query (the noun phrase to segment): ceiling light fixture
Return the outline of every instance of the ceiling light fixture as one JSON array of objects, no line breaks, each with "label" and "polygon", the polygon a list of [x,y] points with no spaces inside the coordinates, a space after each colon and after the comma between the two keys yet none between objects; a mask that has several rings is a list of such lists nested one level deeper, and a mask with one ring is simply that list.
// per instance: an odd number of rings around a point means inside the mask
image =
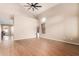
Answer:
[{"label": "ceiling light fixture", "polygon": [[42,18],[41,22],[44,23],[45,23],[46,19],[46,17],[45,17],[43,18]]}]

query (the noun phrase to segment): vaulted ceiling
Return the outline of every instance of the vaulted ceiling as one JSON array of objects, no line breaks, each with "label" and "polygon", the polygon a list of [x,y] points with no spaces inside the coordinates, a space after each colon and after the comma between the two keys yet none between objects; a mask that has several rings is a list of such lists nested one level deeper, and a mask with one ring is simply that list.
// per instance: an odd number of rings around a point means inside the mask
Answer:
[{"label": "vaulted ceiling", "polygon": [[[27,3],[0,3],[0,17],[5,17],[6,19],[7,15],[9,19],[10,15],[13,15],[18,14],[18,16],[20,12],[21,13],[29,16],[30,17],[36,16],[51,8],[59,4],[57,3],[39,3],[39,5],[43,6],[37,10],[33,11],[34,10],[28,10],[28,7],[24,7],[24,5]],[[47,12],[49,12],[48,10]]]},{"label": "vaulted ceiling", "polygon": [[39,5],[43,6],[37,10],[33,11],[32,9],[28,10],[28,7],[23,6],[27,4],[26,3],[22,3],[19,5],[22,5],[26,12],[28,11],[30,13],[34,15],[37,15],[43,12],[52,7],[56,6],[58,3],[39,3]]}]

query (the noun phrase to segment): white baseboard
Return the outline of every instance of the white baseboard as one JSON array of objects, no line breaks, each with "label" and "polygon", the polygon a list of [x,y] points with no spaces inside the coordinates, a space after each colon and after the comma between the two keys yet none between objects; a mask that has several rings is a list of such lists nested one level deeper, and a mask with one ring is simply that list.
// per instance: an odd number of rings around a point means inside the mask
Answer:
[{"label": "white baseboard", "polygon": [[56,39],[52,38],[54,39],[49,38],[45,37],[47,38],[43,37],[40,37],[42,38],[52,40],[63,42],[76,45],[79,45],[79,43],[70,42],[62,40]]},{"label": "white baseboard", "polygon": [[28,40],[29,39],[36,38],[35,35],[34,37],[30,37],[20,38],[14,38],[14,40],[20,40],[27,39]]}]

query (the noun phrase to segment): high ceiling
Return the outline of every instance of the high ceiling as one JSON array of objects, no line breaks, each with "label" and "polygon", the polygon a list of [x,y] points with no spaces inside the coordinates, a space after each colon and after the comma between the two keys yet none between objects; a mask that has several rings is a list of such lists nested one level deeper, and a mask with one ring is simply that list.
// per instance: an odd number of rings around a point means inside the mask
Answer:
[{"label": "high ceiling", "polygon": [[39,5],[43,6],[37,10],[33,11],[32,9],[28,10],[28,7],[24,7],[25,4],[26,6],[26,3],[22,3],[19,5],[22,5],[26,12],[30,13],[34,15],[37,15],[43,12],[52,7],[56,6],[58,3],[39,3]]},{"label": "high ceiling", "polygon": [[[20,12],[22,16],[22,14],[26,16],[26,15],[30,17],[34,17],[38,15],[39,15],[45,11],[50,9],[51,8],[59,4],[57,3],[39,3],[39,5],[43,6],[37,10],[33,11],[32,9],[30,10],[28,10],[28,7],[25,7],[23,6],[27,4],[25,3],[0,3],[0,17],[10,18],[11,15],[18,15],[16,14],[21,15],[19,14]],[[46,11],[48,12],[50,11]]]}]

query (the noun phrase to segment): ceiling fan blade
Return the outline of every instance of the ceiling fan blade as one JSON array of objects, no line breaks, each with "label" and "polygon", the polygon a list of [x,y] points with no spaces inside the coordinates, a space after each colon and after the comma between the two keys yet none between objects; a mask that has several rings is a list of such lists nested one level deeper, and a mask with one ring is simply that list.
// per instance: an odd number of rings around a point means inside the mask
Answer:
[{"label": "ceiling fan blade", "polygon": [[33,4],[36,6],[38,3]]},{"label": "ceiling fan blade", "polygon": [[28,5],[24,5],[24,7],[31,7]]},{"label": "ceiling fan blade", "polygon": [[27,11],[31,9],[31,8],[30,6],[27,10]]},{"label": "ceiling fan blade", "polygon": [[38,10],[38,8],[34,7],[34,8]]},{"label": "ceiling fan blade", "polygon": [[28,3],[26,4],[30,5],[32,4]]},{"label": "ceiling fan blade", "polygon": [[33,5],[33,3],[30,4]]},{"label": "ceiling fan blade", "polygon": [[43,7],[41,6],[34,6],[37,7]]}]

